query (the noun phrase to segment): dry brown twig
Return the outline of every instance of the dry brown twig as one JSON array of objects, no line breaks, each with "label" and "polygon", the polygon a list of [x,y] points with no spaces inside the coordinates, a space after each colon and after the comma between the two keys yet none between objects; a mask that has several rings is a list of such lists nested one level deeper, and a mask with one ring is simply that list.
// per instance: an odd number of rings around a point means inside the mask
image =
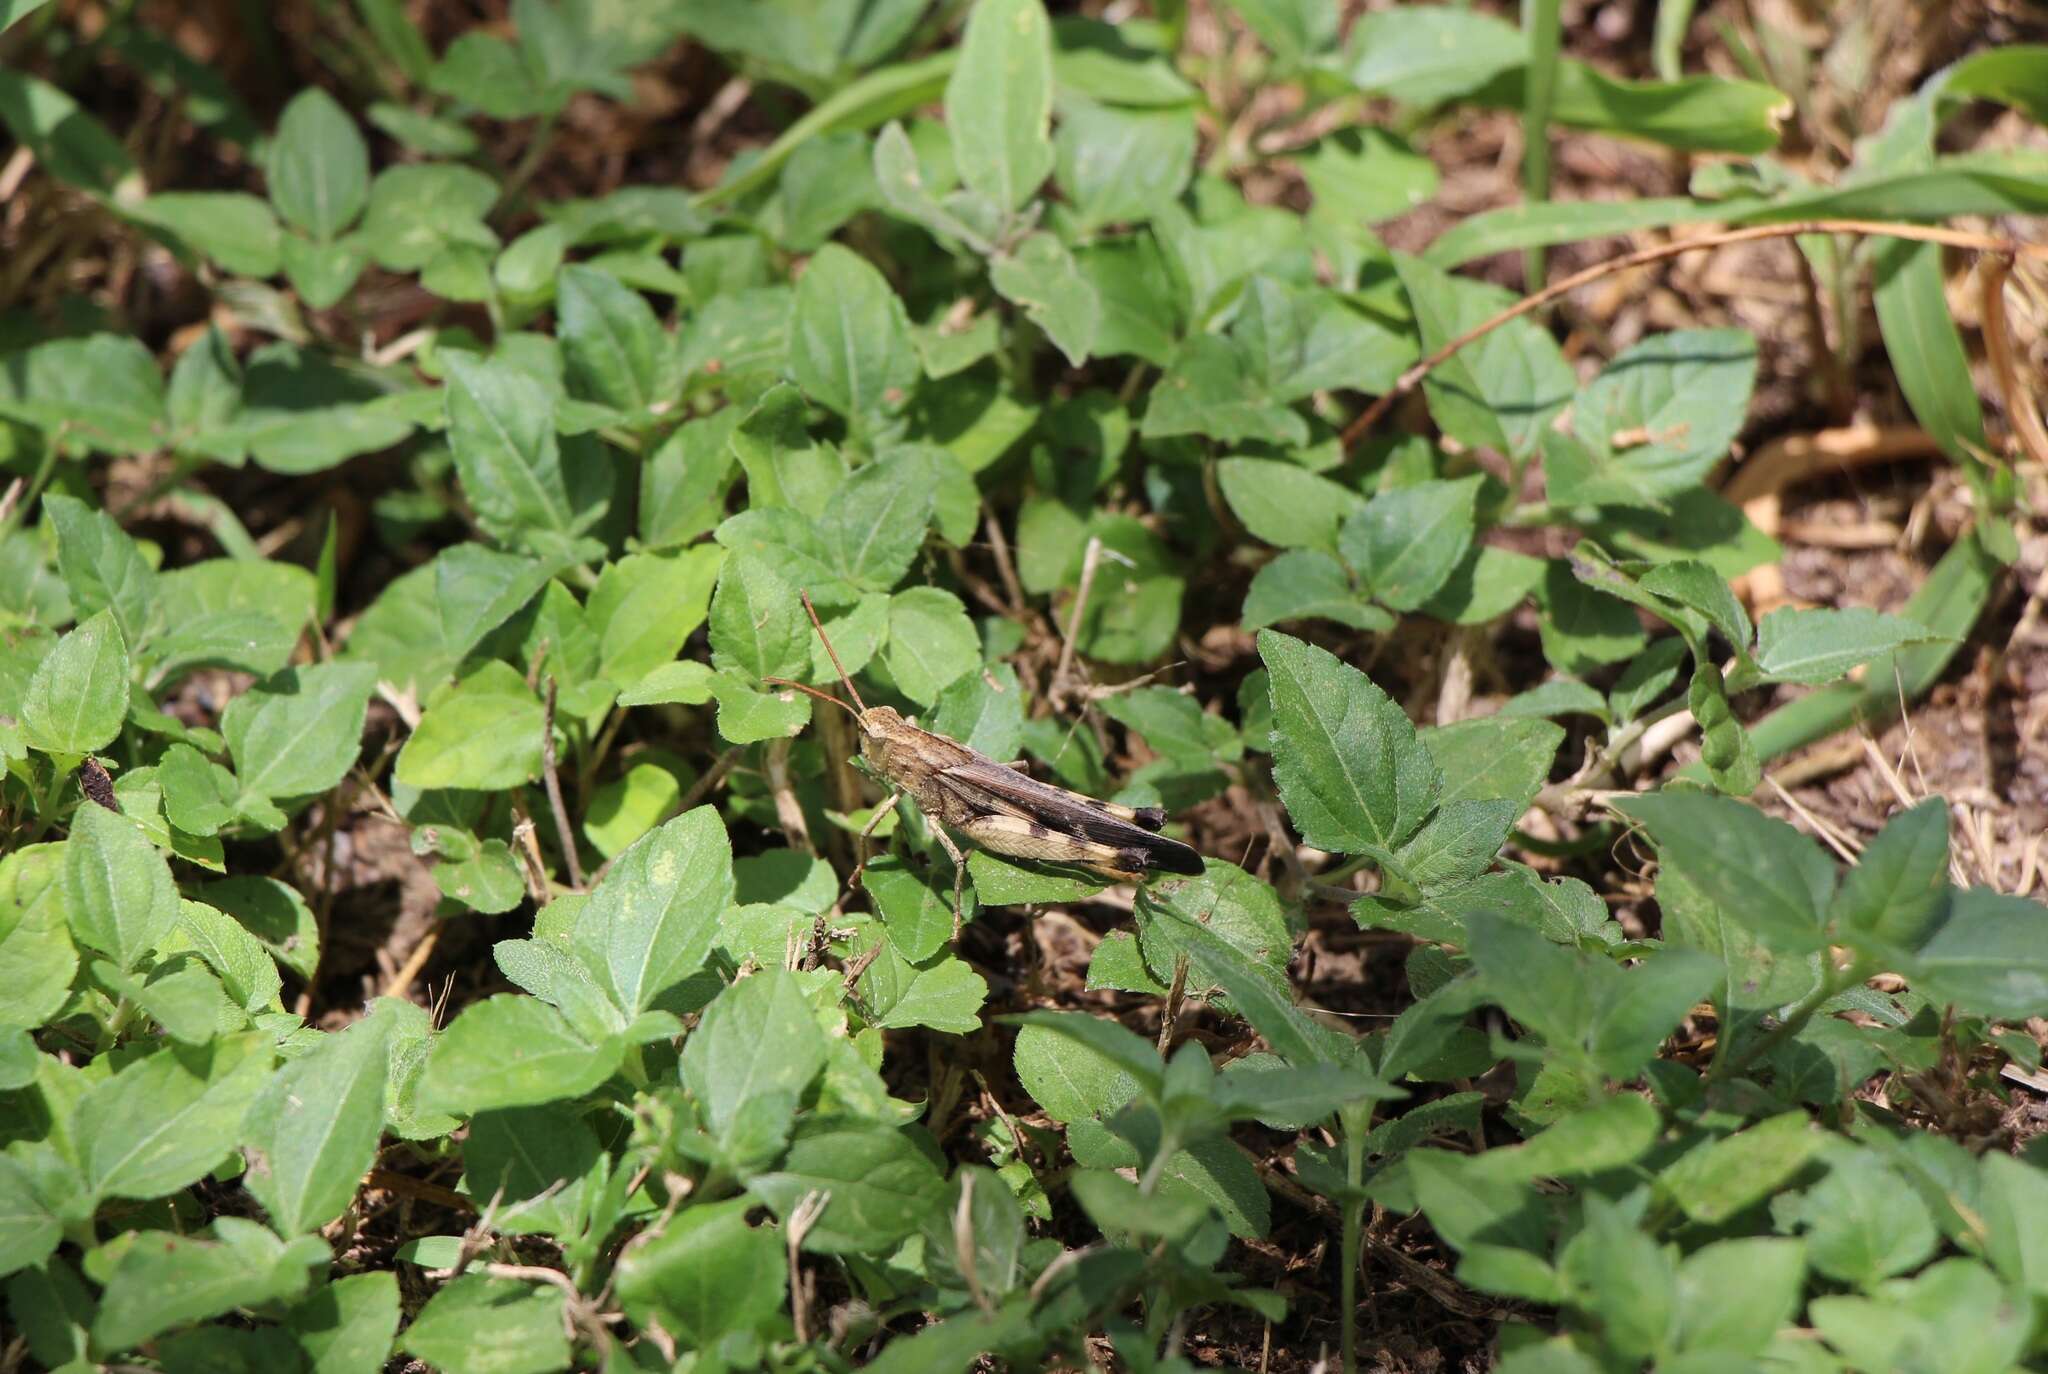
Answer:
[{"label": "dry brown twig", "polygon": [[1341,443],[1347,450],[1381,421],[1392,407],[1411,392],[1433,371],[1467,346],[1508,323],[1603,277],[1697,251],[1777,238],[1816,234],[1844,233],[1892,237],[1932,243],[2014,259],[2022,257],[2048,262],[2048,245],[2028,243],[2003,237],[1937,227],[1856,220],[1822,219],[1746,227],[1655,246],[1625,254],[1566,276],[1527,296],[1451,340],[1405,371],[1387,392],[1373,401],[1341,434]]},{"label": "dry brown twig", "polygon": [[572,890],[582,891],[584,884],[580,861],[559,780],[554,732],[558,687],[556,679],[551,674],[546,681],[542,746],[545,787],[556,828],[558,839],[568,870]]}]

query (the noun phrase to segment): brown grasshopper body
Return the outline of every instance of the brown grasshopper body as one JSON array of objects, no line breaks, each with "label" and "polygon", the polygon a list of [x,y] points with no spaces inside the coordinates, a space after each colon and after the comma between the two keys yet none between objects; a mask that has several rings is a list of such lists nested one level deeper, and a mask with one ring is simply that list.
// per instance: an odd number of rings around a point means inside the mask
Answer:
[{"label": "brown grasshopper body", "polygon": [[1191,847],[1157,833],[1166,816],[1160,808],[1130,808],[1094,799],[1033,779],[1017,765],[998,762],[949,738],[918,727],[888,706],[867,707],[837,658],[806,593],[802,600],[855,707],[816,689],[784,679],[768,679],[834,703],[854,715],[861,731],[862,754],[874,772],[895,789],[862,832],[862,841],[905,793],[913,797],[955,864],[955,915],[960,913],[965,860],[945,830],[950,827],[992,852],[1012,857],[1076,865],[1120,881],[1136,881],[1156,870],[1197,876],[1204,871],[1201,856]]}]

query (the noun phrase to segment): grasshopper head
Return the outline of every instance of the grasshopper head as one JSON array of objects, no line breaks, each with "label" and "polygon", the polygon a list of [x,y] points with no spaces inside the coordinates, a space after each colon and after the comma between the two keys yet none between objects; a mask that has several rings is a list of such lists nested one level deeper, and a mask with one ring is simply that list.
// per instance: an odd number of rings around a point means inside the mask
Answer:
[{"label": "grasshopper head", "polygon": [[880,741],[900,736],[907,727],[907,722],[895,709],[885,706],[867,708],[859,717],[862,732],[870,739]]}]

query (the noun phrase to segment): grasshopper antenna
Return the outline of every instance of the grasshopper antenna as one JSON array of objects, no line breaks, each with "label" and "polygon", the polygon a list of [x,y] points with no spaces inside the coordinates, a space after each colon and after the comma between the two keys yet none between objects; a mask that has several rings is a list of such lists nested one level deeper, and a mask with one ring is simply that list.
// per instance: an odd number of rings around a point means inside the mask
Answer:
[{"label": "grasshopper antenna", "polygon": [[784,678],[771,676],[762,678],[763,682],[794,689],[836,706],[855,716],[856,720],[860,720],[860,714],[845,702],[837,697],[816,688]]},{"label": "grasshopper antenna", "polygon": [[858,708],[858,715],[864,716],[868,709],[838,657],[809,598],[807,590],[800,590],[800,598],[833,665],[842,683]]}]

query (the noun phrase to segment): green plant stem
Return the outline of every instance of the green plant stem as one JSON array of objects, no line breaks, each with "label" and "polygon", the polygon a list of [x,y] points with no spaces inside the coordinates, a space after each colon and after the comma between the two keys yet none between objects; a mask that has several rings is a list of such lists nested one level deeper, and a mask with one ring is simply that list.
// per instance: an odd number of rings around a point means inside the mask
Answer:
[{"label": "green plant stem", "polygon": [[1356,1374],[1356,1329],[1357,1289],[1365,1201],[1362,1195],[1363,1177],[1364,1137],[1369,1126],[1371,1109],[1369,1105],[1340,1109],[1339,1115],[1344,1136],[1345,1168],[1347,1195],[1342,1206],[1342,1227],[1340,1243],[1340,1368],[1347,1374]]},{"label": "green plant stem", "polygon": [[1165,1165],[1179,1149],[1177,1137],[1169,1132],[1162,1132],[1157,1151],[1139,1182],[1139,1193],[1146,1195],[1153,1193],[1164,1171]]},{"label": "green plant stem", "polygon": [[1723,1081],[1741,1072],[1801,1029],[1824,1004],[1863,980],[1861,964],[1853,963],[1845,967],[1830,968],[1810,991],[1793,1004],[1775,1027],[1749,1041],[1741,1050],[1718,1056],[1706,1073],[1710,1083]]},{"label": "green plant stem", "polygon": [[36,843],[47,831],[54,820],[55,803],[69,774],[62,771],[52,762],[48,787],[38,788],[31,784],[31,794],[35,815],[35,821],[27,837],[22,843],[23,847]]},{"label": "green plant stem", "polygon": [[[1551,184],[1551,153],[1548,132],[1561,46],[1561,0],[1523,0],[1522,21],[1529,45],[1529,58],[1525,66],[1523,123],[1524,141],[1524,194],[1530,205],[1549,200]],[[1525,251],[1525,273],[1528,290],[1541,290],[1545,279],[1545,259],[1543,247],[1533,246]]]},{"label": "green plant stem", "polygon": [[551,148],[553,138],[558,126],[560,115],[557,111],[542,115],[533,130],[526,151],[504,182],[493,214],[500,214],[514,208],[527,183],[538,171]]}]

